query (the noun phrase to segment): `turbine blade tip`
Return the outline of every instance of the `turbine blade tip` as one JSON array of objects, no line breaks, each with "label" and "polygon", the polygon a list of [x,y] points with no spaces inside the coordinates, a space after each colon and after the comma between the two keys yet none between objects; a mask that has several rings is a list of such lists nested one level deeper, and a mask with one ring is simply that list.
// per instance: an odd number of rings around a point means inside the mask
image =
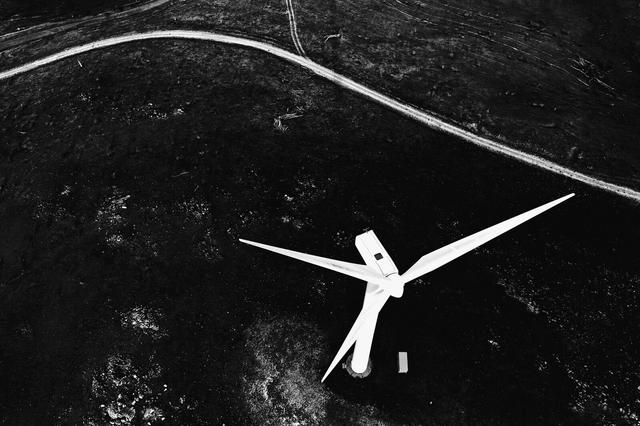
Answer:
[{"label": "turbine blade tip", "polygon": [[575,193],[570,193],[562,197],[557,200],[559,202],[563,202],[575,196]]}]

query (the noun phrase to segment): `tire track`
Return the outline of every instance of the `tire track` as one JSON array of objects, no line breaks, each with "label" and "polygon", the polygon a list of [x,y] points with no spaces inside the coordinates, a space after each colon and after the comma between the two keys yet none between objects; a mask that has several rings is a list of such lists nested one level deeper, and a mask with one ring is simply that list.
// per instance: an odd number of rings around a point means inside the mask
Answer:
[{"label": "tire track", "polygon": [[291,37],[296,50],[300,56],[307,57],[301,42],[298,35],[297,26],[293,4],[293,0],[286,0],[288,18],[289,22]]},{"label": "tire track", "polygon": [[167,30],[132,34],[109,38],[70,48],[57,53],[0,73],[0,81],[19,75],[57,61],[94,50],[131,42],[158,39],[178,39],[207,41],[254,49],[271,54],[289,62],[303,67],[339,86],[357,93],[366,98],[423,124],[432,129],[446,133],[490,151],[597,188],[640,202],[640,192],[630,188],[608,182],[571,169],[543,158],[504,145],[473,133],[443,120],[428,112],[419,109],[376,91],[352,80],[304,57],[271,44],[245,38],[209,32],[181,30]]}]

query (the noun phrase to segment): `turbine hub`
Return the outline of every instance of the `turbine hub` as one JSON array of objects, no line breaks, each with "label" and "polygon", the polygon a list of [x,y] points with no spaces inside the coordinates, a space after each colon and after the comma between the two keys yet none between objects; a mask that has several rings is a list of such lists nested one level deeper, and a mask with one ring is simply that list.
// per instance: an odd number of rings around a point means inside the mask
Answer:
[{"label": "turbine hub", "polygon": [[400,277],[396,274],[393,275],[389,277],[391,282],[390,289],[390,294],[392,297],[399,298],[403,296],[404,288],[404,284],[400,279]]}]

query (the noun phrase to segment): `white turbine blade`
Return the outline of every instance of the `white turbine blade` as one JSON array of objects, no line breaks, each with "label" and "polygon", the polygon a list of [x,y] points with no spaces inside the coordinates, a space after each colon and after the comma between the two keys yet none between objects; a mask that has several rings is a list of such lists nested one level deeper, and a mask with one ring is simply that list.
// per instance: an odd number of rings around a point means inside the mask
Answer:
[{"label": "white turbine blade", "polygon": [[357,264],[335,260],[318,256],[303,253],[251,241],[240,239],[241,242],[293,258],[322,267],[362,280],[369,282],[374,282],[381,285],[388,285],[383,277],[373,269],[366,265]]},{"label": "white turbine blade", "polygon": [[548,203],[483,230],[436,250],[420,258],[411,268],[401,275],[402,281],[406,283],[434,270],[506,232],[575,195],[572,193]]},{"label": "white turbine blade", "polygon": [[373,316],[377,315],[391,295],[381,288],[371,295],[371,302],[361,310],[352,327],[321,381],[322,383],[325,380],[338,363],[357,340],[358,333],[364,324]]}]

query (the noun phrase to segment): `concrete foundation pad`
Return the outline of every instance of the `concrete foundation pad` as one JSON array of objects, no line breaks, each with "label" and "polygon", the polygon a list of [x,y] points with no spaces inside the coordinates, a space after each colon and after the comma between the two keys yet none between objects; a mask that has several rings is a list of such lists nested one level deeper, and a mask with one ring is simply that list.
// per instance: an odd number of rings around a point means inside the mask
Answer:
[{"label": "concrete foundation pad", "polygon": [[365,378],[369,376],[372,370],[372,363],[370,357],[369,359],[366,370],[362,373],[358,373],[354,371],[351,367],[351,362],[354,354],[350,354],[346,361],[342,363],[342,368],[346,370],[352,377],[357,378]]}]

